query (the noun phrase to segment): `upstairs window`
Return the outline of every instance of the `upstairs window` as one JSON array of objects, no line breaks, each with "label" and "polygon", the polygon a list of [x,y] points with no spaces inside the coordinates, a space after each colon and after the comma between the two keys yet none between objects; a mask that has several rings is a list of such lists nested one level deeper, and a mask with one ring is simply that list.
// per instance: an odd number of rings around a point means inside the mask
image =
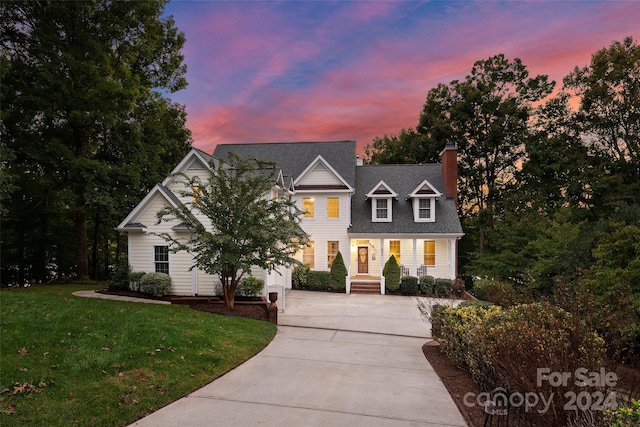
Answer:
[{"label": "upstairs window", "polygon": [[435,222],[434,208],[435,198],[417,198],[413,200],[414,212],[414,218],[415,222]]},{"label": "upstairs window", "polygon": [[315,212],[314,206],[315,208],[314,199],[312,198],[303,198],[302,203],[302,209],[304,213],[304,218],[314,218],[314,210]]},{"label": "upstairs window", "polygon": [[168,246],[154,246],[154,266],[155,272],[169,274],[169,253]]},{"label": "upstairs window", "polygon": [[384,198],[376,198],[372,199],[373,209],[373,213],[372,218],[373,222],[392,222],[391,210],[391,206],[390,199]]},{"label": "upstairs window", "polygon": [[327,217],[331,219],[334,219],[339,218],[339,198],[337,197],[331,197],[327,198]]}]

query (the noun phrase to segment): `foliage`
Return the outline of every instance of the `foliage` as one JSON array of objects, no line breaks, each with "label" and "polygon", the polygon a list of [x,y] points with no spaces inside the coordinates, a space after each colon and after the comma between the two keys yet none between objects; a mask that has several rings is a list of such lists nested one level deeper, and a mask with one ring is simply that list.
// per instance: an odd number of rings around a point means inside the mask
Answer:
[{"label": "foliage", "polygon": [[150,272],[152,273],[146,273],[140,280],[140,290],[141,292],[150,294],[156,297],[162,297],[168,295],[170,291],[171,285],[171,278],[168,274],[162,273]]},{"label": "foliage", "polygon": [[308,275],[310,268],[308,264],[302,265],[295,265],[292,275],[292,287],[295,289],[303,289],[306,287],[308,280]]},{"label": "foliage", "polygon": [[394,256],[392,254],[385,264],[383,268],[383,275],[385,278],[385,285],[386,289],[392,292],[398,291],[400,284],[400,269]]},{"label": "foliage", "polygon": [[419,288],[418,285],[418,278],[411,276],[404,276],[400,281],[400,290],[402,294],[407,295],[413,295],[417,294]]},{"label": "foliage", "polygon": [[[42,281],[55,276],[74,274],[80,278],[89,277],[89,257],[96,277],[101,247],[118,239],[113,228],[133,207],[131,198],[136,201],[148,190],[150,184],[162,179],[190,145],[190,136],[185,127],[185,109],[161,97],[160,91],[173,92],[186,87],[185,72],[181,50],[185,40],[184,35],[176,29],[172,17],[162,17],[165,1],[114,2],[100,0],[92,2],[2,2],[3,68],[2,85],[3,141],[16,158],[6,172],[13,178],[15,201],[3,222],[3,243],[10,248],[5,258],[4,250],[2,265],[19,268],[20,281],[29,276]],[[61,264],[57,273],[46,268],[49,263]],[[27,253],[28,260],[20,259],[20,253]],[[110,256],[104,254],[108,271]],[[150,161],[154,157],[170,163]],[[89,232],[93,236],[90,253]]]},{"label": "foliage", "polygon": [[330,272],[331,276],[330,285],[332,290],[338,292],[344,292],[346,289],[346,277],[348,274],[343,258],[340,252],[338,252],[331,266]]},{"label": "foliage", "polygon": [[502,306],[508,306],[514,304],[515,300],[515,295],[513,287],[510,284],[490,279],[479,279],[474,281],[472,292],[477,298]]},{"label": "foliage", "polygon": [[640,424],[640,400],[632,398],[628,404],[621,404],[619,408],[615,410],[609,410],[605,412],[605,423],[612,427],[634,427]]},{"label": "foliage", "polygon": [[451,279],[441,278],[436,278],[434,281],[434,296],[438,298],[443,298],[451,296],[453,289],[453,282]]},{"label": "foliage", "polygon": [[0,291],[2,302],[0,313],[2,344],[2,372],[0,378],[0,389],[12,391],[1,395],[0,404],[0,423],[3,427],[20,426],[54,426],[67,425],[72,421],[79,425],[124,426],[181,398],[224,374],[259,352],[271,341],[277,329],[272,323],[236,317],[214,315],[179,305],[142,304],[71,296],[74,291],[99,289],[94,285],[41,285],[19,290]]},{"label": "foliage", "polygon": [[132,270],[130,265],[125,262],[121,262],[113,275],[107,284],[109,290],[128,290],[130,285],[130,277]]},{"label": "foliage", "polygon": [[307,283],[305,289],[317,291],[327,291],[331,289],[331,273],[327,271],[323,271],[309,270],[307,276]]},{"label": "foliage", "polygon": [[263,197],[276,185],[274,181],[274,164],[251,158],[244,158],[231,154],[227,159],[212,161],[210,165],[212,173],[206,182],[201,182],[198,177],[190,178],[181,174],[186,190],[179,195],[192,198],[193,202],[177,206],[167,206],[158,212],[158,222],[169,222],[184,223],[190,231],[189,237],[183,237],[168,233],[159,234],[169,243],[172,251],[187,251],[194,255],[194,266],[209,274],[220,276],[226,305],[232,308],[237,287],[245,271],[249,271],[254,266],[271,271],[279,267],[299,264],[295,257],[307,241],[307,236],[300,226],[302,213],[295,203],[284,196],[273,198]]},{"label": "foliage", "polygon": [[243,278],[240,283],[237,290],[237,294],[241,296],[250,297],[254,297],[259,296],[262,292],[264,288],[265,284],[264,280],[252,276],[248,276]]},{"label": "foliage", "polygon": [[435,281],[434,276],[427,275],[419,277],[419,291],[421,295],[428,296],[434,296],[434,287]]},{"label": "foliage", "polygon": [[487,301],[477,300],[466,300],[462,302],[456,307],[461,308],[470,306],[488,309],[492,307],[496,305]]},{"label": "foliage", "polygon": [[133,291],[140,291],[141,283],[142,278],[148,273],[145,272],[131,272],[129,275],[129,289]]}]

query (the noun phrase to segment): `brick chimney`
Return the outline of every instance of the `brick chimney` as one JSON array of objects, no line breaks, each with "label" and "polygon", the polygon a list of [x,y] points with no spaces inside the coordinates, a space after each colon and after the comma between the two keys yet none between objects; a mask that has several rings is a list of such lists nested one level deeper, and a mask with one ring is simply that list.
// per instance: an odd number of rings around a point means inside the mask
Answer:
[{"label": "brick chimney", "polygon": [[440,154],[441,158],[442,174],[445,190],[445,194],[447,198],[453,198],[457,207],[458,203],[457,192],[457,181],[458,177],[457,166],[457,149],[455,145],[451,144],[447,144],[444,149]]}]

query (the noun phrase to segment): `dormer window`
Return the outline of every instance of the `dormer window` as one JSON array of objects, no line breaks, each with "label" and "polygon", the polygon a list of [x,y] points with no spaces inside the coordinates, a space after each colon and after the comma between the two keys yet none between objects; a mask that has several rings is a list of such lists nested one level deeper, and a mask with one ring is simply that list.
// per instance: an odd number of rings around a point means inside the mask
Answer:
[{"label": "dormer window", "polygon": [[442,194],[432,186],[429,182],[425,180],[408,196],[412,199],[413,206],[414,218],[414,222],[435,222],[435,205],[437,198],[441,196]]},{"label": "dormer window", "polygon": [[390,188],[384,181],[380,181],[366,196],[371,200],[372,222],[392,222],[392,202],[394,198],[397,198],[397,193]]}]

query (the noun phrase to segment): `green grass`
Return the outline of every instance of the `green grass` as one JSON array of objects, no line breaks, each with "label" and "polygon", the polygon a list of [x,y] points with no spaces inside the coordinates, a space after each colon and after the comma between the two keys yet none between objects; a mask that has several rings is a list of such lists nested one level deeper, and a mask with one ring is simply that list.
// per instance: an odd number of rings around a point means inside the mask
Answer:
[{"label": "green grass", "polygon": [[257,353],[273,339],[276,330],[275,325],[262,321],[223,316],[196,311],[184,306],[134,303],[75,297],[70,294],[77,290],[98,289],[90,285],[47,285],[18,290],[4,290],[0,292],[0,422],[3,427],[17,425],[46,426],[73,425],[124,426],[207,384]]}]

